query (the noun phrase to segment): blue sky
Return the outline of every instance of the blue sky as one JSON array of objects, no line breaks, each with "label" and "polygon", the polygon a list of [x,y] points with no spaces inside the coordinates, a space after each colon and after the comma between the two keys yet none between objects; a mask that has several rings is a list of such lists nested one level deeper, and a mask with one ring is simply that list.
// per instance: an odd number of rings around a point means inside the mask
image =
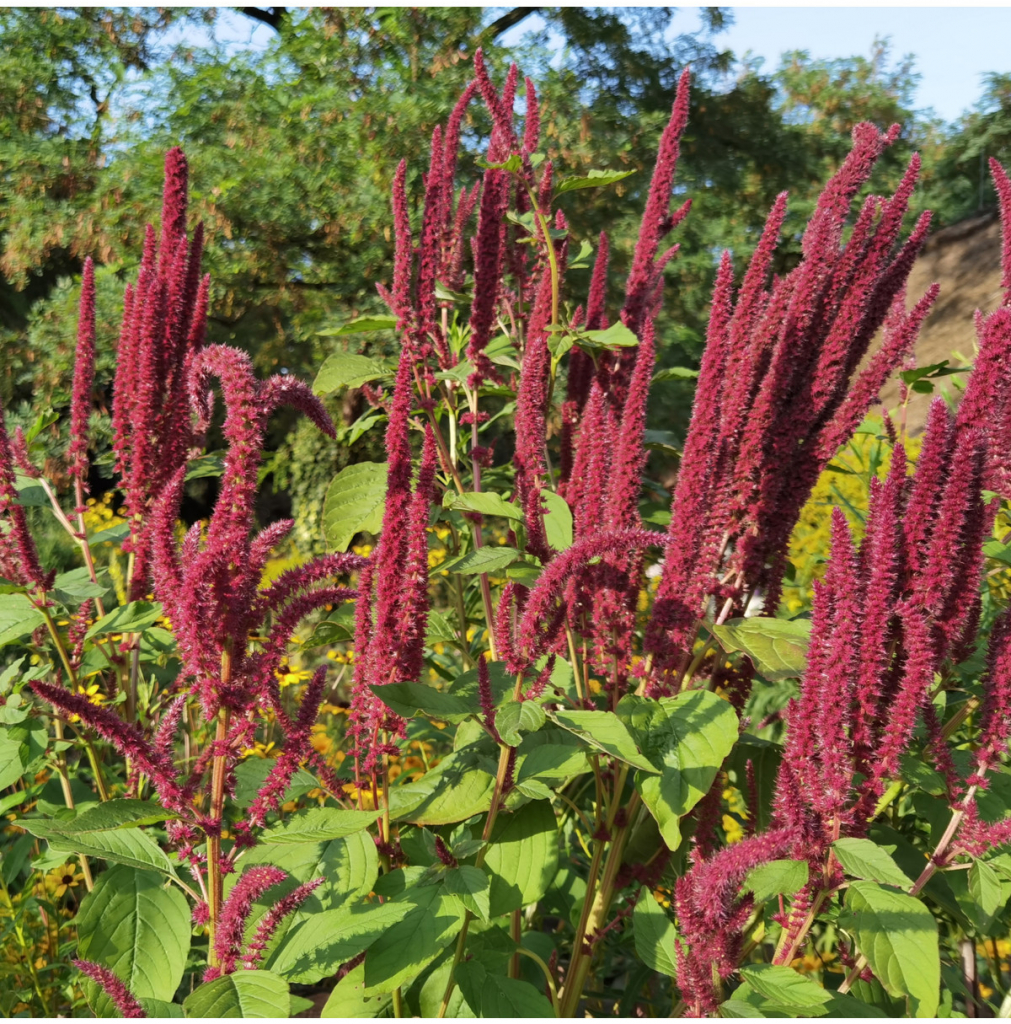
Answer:
[{"label": "blue sky", "polygon": [[[953,120],[979,100],[984,72],[1011,72],[1011,8],[895,7],[867,7],[733,7],[734,25],[717,37],[721,45],[741,56],[748,50],[766,59],[764,70],[771,71],[778,65],[779,53],[794,49],[808,50],[813,58],[833,58],[869,54],[875,36],[890,36],[894,58],[912,52],[921,80],[915,95],[916,108],[931,108],[944,120]],[[674,24],[697,26],[698,12],[682,8]]]},{"label": "blue sky", "polygon": [[[748,51],[765,59],[764,71],[771,72],[778,64],[780,54],[793,49],[808,50],[815,59],[869,55],[875,36],[890,37],[894,60],[912,52],[921,79],[914,98],[917,109],[930,108],[944,120],[953,120],[980,99],[983,75],[988,71],[1011,72],[1011,7],[864,7],[733,7],[734,24],[717,37],[719,44],[742,56]],[[267,46],[272,35],[271,30],[227,9],[223,10],[216,29],[217,38],[237,48]],[[693,31],[700,23],[697,9],[681,7],[672,27],[675,32]]]}]

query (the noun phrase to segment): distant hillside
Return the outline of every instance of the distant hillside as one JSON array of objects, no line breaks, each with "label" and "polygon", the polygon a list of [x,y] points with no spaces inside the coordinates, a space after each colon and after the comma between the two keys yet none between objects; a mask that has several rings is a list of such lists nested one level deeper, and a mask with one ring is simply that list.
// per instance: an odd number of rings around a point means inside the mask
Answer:
[{"label": "distant hillside", "polygon": [[[911,306],[934,280],[941,285],[940,296],[922,330],[916,350],[916,363],[921,367],[949,360],[955,365],[973,361],[975,351],[974,312],[978,308],[988,313],[1000,302],[1001,258],[1001,237],[1000,224],[995,213],[988,213],[939,230],[929,239],[910,276],[908,298]],[[907,413],[907,431],[914,435],[922,430],[932,396],[915,394],[911,397]],[[892,379],[881,394],[886,409],[895,410],[898,402],[898,383]],[[938,382],[940,387],[950,386],[950,377]]]}]

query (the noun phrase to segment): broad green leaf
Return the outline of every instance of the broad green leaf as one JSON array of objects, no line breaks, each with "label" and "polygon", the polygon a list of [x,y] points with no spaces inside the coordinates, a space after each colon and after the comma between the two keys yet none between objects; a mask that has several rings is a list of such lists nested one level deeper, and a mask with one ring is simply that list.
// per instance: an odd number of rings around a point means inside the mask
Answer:
[{"label": "broad green leaf", "polygon": [[289,929],[279,949],[270,962],[271,969],[292,983],[311,984],[336,972],[340,966],[367,949],[390,928],[401,921],[416,908],[412,903],[404,901],[364,904],[318,912]]},{"label": "broad green leaf", "polygon": [[[181,1019],[185,1017],[183,1006],[179,1004],[163,1000],[140,997],[139,1001],[147,1016],[153,1018],[177,1018]],[[118,1015],[110,1012],[108,1016]]]},{"label": "broad green leaf", "polygon": [[[79,956],[110,968],[125,984],[134,996],[171,1001],[182,979],[190,947],[191,929],[190,912],[186,899],[175,887],[166,887],[164,878],[152,872],[117,866],[100,874],[91,893],[83,899],[76,921]],[[89,1001],[97,1016],[114,1016],[112,1002],[96,984],[87,981],[86,990]]]},{"label": "broad green leaf", "polygon": [[541,492],[542,501],[547,510],[544,519],[545,534],[548,544],[557,551],[565,551],[573,545],[573,521],[571,509],[565,499],[554,492],[546,491]]},{"label": "broad green leaf", "polygon": [[89,571],[87,567],[82,567],[59,575],[54,579],[53,588],[59,600],[66,604],[78,604],[89,598],[102,597],[111,590],[111,584],[105,572],[99,577],[100,583],[92,582]]},{"label": "broad green leaf", "polygon": [[[446,957],[429,972],[418,993],[418,1005],[421,1017],[437,1018],[442,1008],[442,1000],[454,965],[451,957]],[[467,1002],[459,985],[455,985],[444,1015],[445,1019],[464,1018],[473,1018],[477,1016]]]},{"label": "broad green leaf", "polygon": [[429,609],[425,642],[430,647],[437,643],[459,643],[459,637],[444,615],[433,609]]},{"label": "broad green leaf", "polygon": [[611,185],[635,173],[635,171],[611,171],[595,169],[590,169],[585,176],[563,178],[555,190],[556,196],[572,191]]},{"label": "broad green leaf", "polygon": [[261,970],[239,970],[232,974],[223,976],[197,987],[182,1003],[186,1018],[265,1018],[272,1017],[287,1018],[290,1010],[290,1001],[287,982],[272,972]]},{"label": "broad green leaf", "polygon": [[698,370],[677,366],[679,367],[664,367],[656,371],[653,376],[652,381],[654,383],[661,381],[673,379],[696,379],[699,374]]},{"label": "broad green leaf", "polygon": [[[285,845],[259,843],[238,862],[242,871],[254,864],[271,864],[286,872],[289,879],[274,887],[262,899],[264,910],[297,885],[322,877],[324,882],[297,912],[282,922],[281,931],[286,931],[306,918],[318,915],[321,911],[353,906],[371,891],[378,878],[378,857],[372,837],[366,832],[357,832],[346,837],[325,842]],[[226,896],[239,876],[233,873],[226,877]],[[272,968],[268,954],[265,966]]]},{"label": "broad green leaf", "polygon": [[807,861],[784,859],[778,859],[759,866],[751,870],[746,877],[743,888],[752,892],[756,903],[763,903],[777,895],[790,895],[799,891],[809,881],[809,867]]},{"label": "broad green leaf", "polygon": [[530,589],[533,587],[544,570],[541,566],[525,559],[512,562],[506,569],[506,577]]},{"label": "broad green leaf", "polygon": [[361,963],[339,981],[332,991],[320,1014],[321,1018],[374,1018],[388,1015],[386,1011],[392,1002],[392,992],[373,992],[365,988],[365,966]]},{"label": "broad green leaf", "polygon": [[495,725],[503,741],[510,746],[518,746],[524,734],[536,732],[545,724],[546,717],[542,708],[534,701],[513,701],[500,708],[496,714]]},{"label": "broad green leaf", "polygon": [[152,800],[127,799],[114,799],[86,810],[71,819],[27,819],[18,823],[40,837],[49,838],[54,835],[63,835],[71,837],[113,830],[135,828],[177,818],[177,814],[166,810]]},{"label": "broad green leaf", "polygon": [[[22,740],[12,735],[13,730],[0,727],[0,791],[16,783],[21,776],[25,768],[22,757]],[[24,824],[20,820],[18,824]]]},{"label": "broad green leaf", "polygon": [[89,628],[85,638],[91,638],[98,635],[134,632],[139,632],[151,625],[163,614],[162,604],[142,601],[136,601],[116,608],[99,619]]},{"label": "broad green leaf", "polygon": [[454,976],[467,1002],[480,1017],[497,1019],[505,1021],[534,1017],[554,1017],[555,1013],[550,1001],[529,982],[508,978],[489,971],[476,959],[457,964]]},{"label": "broad green leaf", "polygon": [[835,841],[832,846],[836,856],[846,874],[861,879],[867,879],[905,889],[912,885],[912,880],[898,866],[887,851],[869,839],[853,838],[844,838]]},{"label": "broad green leaf", "polygon": [[388,373],[387,368],[374,360],[362,355],[353,353],[338,352],[332,354],[325,359],[312,385],[313,392],[317,395],[327,395],[341,388],[357,388],[364,384],[382,377]]},{"label": "broad green leaf", "polygon": [[492,775],[478,766],[474,759],[460,750],[444,759],[432,770],[416,781],[390,788],[390,810],[392,818],[422,825],[441,825],[462,821],[489,808],[495,781]]},{"label": "broad green leaf", "polygon": [[517,756],[515,769],[517,782],[535,778],[548,781],[562,781],[587,769],[586,751],[578,737],[567,731],[552,727],[524,736],[517,749]]},{"label": "broad green leaf", "polygon": [[806,655],[810,632],[811,621],[803,619],[789,620],[761,617],[732,619],[723,625],[711,627],[722,647],[728,652],[741,651],[750,657],[764,677],[772,681],[784,678],[800,678],[806,666]]},{"label": "broad green leaf", "polygon": [[[655,819],[666,844],[673,851],[681,842],[680,821],[708,791],[718,771],[737,740],[739,727],[737,716],[730,704],[708,691],[691,691],[656,702],[640,698],[624,698],[618,708],[634,706],[633,701],[638,701],[643,723],[648,721],[648,729],[637,728],[637,738],[641,747],[648,753],[653,764],[662,767],[661,775],[636,774],[635,785],[645,804]],[[637,721],[634,713],[630,721]]]},{"label": "broad green leaf", "polygon": [[220,453],[209,453],[188,461],[185,476],[185,483],[196,479],[215,478],[222,476],[224,472],[224,456]]},{"label": "broad green leaf", "polygon": [[[113,805],[121,802],[115,801],[107,805],[99,805],[72,819],[20,819],[19,824],[34,835],[47,839],[52,850],[94,856],[139,869],[152,869],[174,877],[176,871],[168,858],[149,834],[138,827],[139,821],[122,821],[117,818],[118,811]],[[147,804],[148,817],[157,821],[173,817],[151,802]],[[135,808],[122,809],[123,816],[137,815],[139,811]],[[121,801],[125,804],[134,805],[143,801]],[[114,808],[111,812],[104,812],[107,806]]]},{"label": "broad green leaf", "polygon": [[[234,801],[239,807],[248,807],[253,801],[265,782],[274,764],[273,760],[268,758],[251,757],[237,765],[235,770],[236,782]],[[299,768],[293,776],[283,797],[283,802],[295,799],[311,790],[319,787],[319,780],[303,768]]]},{"label": "broad green leaf", "polygon": [[11,643],[31,634],[38,627],[45,624],[45,617],[29,601],[26,595],[19,593],[0,594],[0,647]]},{"label": "broad green leaf", "polygon": [[487,573],[495,573],[504,569],[519,557],[519,552],[514,548],[506,546],[490,546],[486,545],[443,563],[432,570],[432,574],[437,574],[445,570],[463,575],[471,575]]},{"label": "broad green leaf", "polygon": [[833,994],[810,979],[788,967],[768,964],[750,964],[741,968],[740,972],[742,976],[755,992],[779,1006],[800,1011],[815,1011],[820,1006],[830,1001]]},{"label": "broad green leaf", "polygon": [[490,918],[489,890],[490,886],[488,875],[479,868],[472,865],[463,865],[447,870],[443,876],[442,886],[446,892],[458,897],[466,909],[485,922]]},{"label": "broad green leaf", "polygon": [[976,916],[982,932],[986,932],[989,924],[1007,901],[1000,878],[995,870],[986,862],[978,859],[973,862],[968,874],[968,884],[977,912]]},{"label": "broad green leaf", "polygon": [[633,930],[636,952],[640,960],[653,970],[674,978],[677,973],[675,953],[676,928],[664,910],[657,902],[648,888],[643,886],[640,890],[633,914]]},{"label": "broad green leaf", "polygon": [[385,505],[387,481],[387,468],[385,463],[359,462],[348,466],[339,472],[329,485],[324,502],[322,517],[322,527],[327,546],[334,551],[344,551],[358,532],[377,534],[381,529]]},{"label": "broad green leaf", "polygon": [[524,518],[522,509],[493,492],[467,492],[452,498],[451,508],[460,511],[468,511],[520,521]]},{"label": "broad green leaf", "polygon": [[582,331],[578,334],[577,341],[581,346],[593,350],[608,350],[626,347],[636,347],[639,343],[637,336],[623,323],[619,320],[604,330]]},{"label": "broad green leaf", "polygon": [[846,890],[845,912],[839,924],[853,935],[858,949],[866,958],[873,972],[889,994],[896,996],[909,995],[915,1017],[933,1017],[939,1001],[940,971],[937,925],[929,910],[916,898],[881,886],[871,881],[856,881]]},{"label": "broad green leaf", "polygon": [[550,802],[536,801],[525,805],[513,813],[500,815],[495,821],[484,864],[491,876],[490,899],[490,915],[496,917],[535,902],[546,893],[557,872],[558,858],[558,827]]},{"label": "broad green leaf", "polygon": [[261,842],[277,845],[312,843],[342,838],[363,830],[375,821],[375,814],[371,812],[324,807],[315,807],[298,811],[281,824],[268,829],[261,835]]},{"label": "broad green leaf", "polygon": [[338,328],[326,328],[317,332],[321,336],[344,336],[357,333],[364,333],[390,329],[395,329],[398,321],[396,316],[383,314],[360,317],[352,320]]},{"label": "broad green leaf", "polygon": [[376,684],[371,687],[376,696],[385,704],[402,717],[410,718],[419,713],[447,721],[458,721],[462,718],[478,712],[480,708],[476,702],[471,702],[459,696],[437,690],[430,686],[421,683],[403,682],[401,683]]},{"label": "broad green leaf", "polygon": [[577,710],[551,712],[550,716],[557,724],[575,734],[592,746],[626,763],[650,773],[659,774],[659,769],[637,749],[635,741],[622,721],[611,711],[602,711]]},{"label": "broad green leaf", "polygon": [[50,500],[43,486],[35,479],[16,474],[15,479],[15,486],[18,493],[17,504],[27,507],[44,507],[50,505]]},{"label": "broad green leaf", "polygon": [[128,523],[120,523],[100,531],[92,535],[88,538],[88,544],[90,548],[98,545],[109,543],[118,545],[130,535],[130,528]]},{"label": "broad green leaf", "polygon": [[455,937],[462,926],[466,911],[462,901],[451,895],[438,893],[429,905],[415,907],[406,917],[386,930],[367,950],[365,962],[365,982],[367,987],[379,991],[392,991],[408,979],[412,979],[438,955]]}]

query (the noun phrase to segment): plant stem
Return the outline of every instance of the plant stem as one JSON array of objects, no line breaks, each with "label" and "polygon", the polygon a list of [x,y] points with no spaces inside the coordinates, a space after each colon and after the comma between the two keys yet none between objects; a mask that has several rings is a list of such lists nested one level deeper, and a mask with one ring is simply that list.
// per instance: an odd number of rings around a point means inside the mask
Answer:
[{"label": "plant stem", "polygon": [[[216,833],[208,836],[208,896],[210,941],[209,946],[209,963],[215,967],[218,962],[215,946],[216,931],[221,909],[223,892],[223,880],[221,870],[221,834],[224,799],[227,755],[224,749],[227,739],[230,712],[226,707],[219,710],[214,745],[214,752],[212,773],[211,820],[216,823]],[[226,653],[222,656],[223,665],[222,676],[225,676]],[[230,675],[230,657],[228,666]]]},{"label": "plant stem", "polygon": [[[492,800],[482,833],[482,839],[486,845],[492,832],[497,815],[502,792],[507,777],[511,748],[504,744],[500,744],[500,754],[496,779],[492,796]],[[474,916],[468,909],[465,914],[457,942],[447,984],[437,1017],[441,1019],[445,1017],[449,1002],[455,987],[455,969],[462,959],[465,948],[470,923]],[[478,853],[475,859],[475,866],[482,868],[488,846],[484,846]]]}]

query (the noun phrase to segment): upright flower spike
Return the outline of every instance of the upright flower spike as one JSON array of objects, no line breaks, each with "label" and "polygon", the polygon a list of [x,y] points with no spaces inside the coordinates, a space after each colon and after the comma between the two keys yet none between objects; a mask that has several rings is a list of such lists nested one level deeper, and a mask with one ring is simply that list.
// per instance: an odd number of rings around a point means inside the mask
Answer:
[{"label": "upright flower spike", "polygon": [[660,241],[673,227],[670,211],[670,200],[679,153],[681,136],[687,123],[691,78],[689,70],[685,69],[680,78],[670,118],[661,138],[658,154],[626,289],[626,300],[622,315],[623,322],[637,335],[641,330],[649,299],[654,288],[654,265]]},{"label": "upright flower spike", "polygon": [[67,455],[71,476],[85,487],[87,482],[88,462],[89,421],[91,410],[95,360],[95,285],[93,260],[88,256],[83,267],[71,408],[70,441]]},{"label": "upright flower spike", "polygon": [[1001,284],[1004,294],[1002,305],[1006,306],[1011,305],[1011,182],[999,161],[991,157],[989,161],[989,167],[999,202],[1002,226],[1002,280]]},{"label": "upright flower spike", "polygon": [[393,289],[392,294],[394,307],[393,311],[398,318],[397,328],[400,333],[406,331],[410,325],[411,299],[411,285],[413,269],[413,246],[407,202],[406,189],[406,160],[401,160],[395,173],[393,184],[392,198],[395,244]]},{"label": "upright flower spike", "polygon": [[49,590],[56,575],[55,571],[45,572],[42,567],[36,545],[28,527],[24,506],[20,504],[16,487],[14,455],[6,428],[2,406],[0,406],[0,570],[4,577],[14,582],[44,590]]}]

